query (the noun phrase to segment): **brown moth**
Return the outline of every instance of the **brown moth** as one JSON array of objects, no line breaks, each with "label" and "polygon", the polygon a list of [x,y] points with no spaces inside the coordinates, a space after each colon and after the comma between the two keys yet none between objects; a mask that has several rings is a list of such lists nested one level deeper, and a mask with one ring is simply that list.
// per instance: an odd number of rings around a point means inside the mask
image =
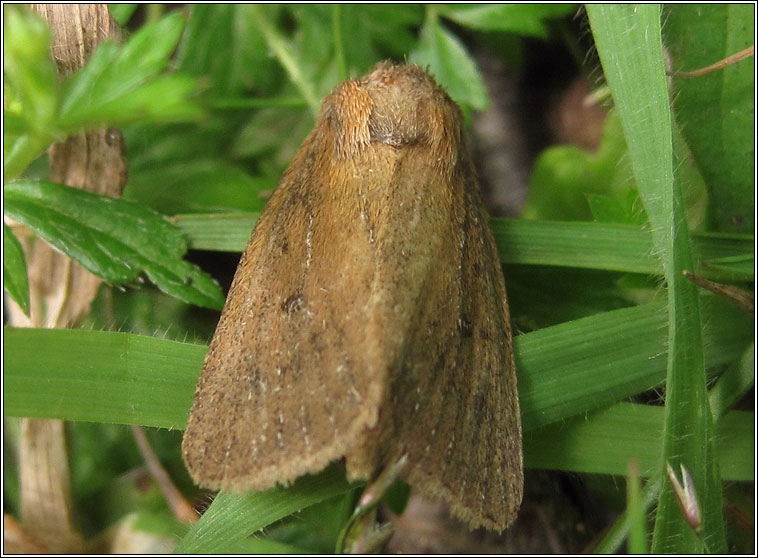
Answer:
[{"label": "brown moth", "polygon": [[290,482],[343,457],[349,479],[371,479],[387,465],[405,456],[408,462],[401,475],[425,496],[444,498],[456,515],[474,527],[502,530],[515,518],[522,496],[521,427],[508,307],[501,267],[463,131],[460,109],[421,67],[383,62],[362,78],[341,83],[324,101],[315,127],[304,142],[261,215],[240,262],[200,376],[183,441],[183,457],[195,481],[204,487],[237,492],[259,490]]}]

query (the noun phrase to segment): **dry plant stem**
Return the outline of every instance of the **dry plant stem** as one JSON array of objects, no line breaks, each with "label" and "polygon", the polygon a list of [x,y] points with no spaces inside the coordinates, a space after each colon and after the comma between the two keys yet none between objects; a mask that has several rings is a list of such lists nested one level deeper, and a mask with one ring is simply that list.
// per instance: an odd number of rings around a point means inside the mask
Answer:
[{"label": "dry plant stem", "polygon": [[20,481],[22,493],[21,508],[24,529],[32,534],[54,553],[74,553],[83,551],[83,540],[74,527],[72,515],[68,460],[65,441],[65,427],[63,421],[55,420],[25,419],[21,425],[20,448]]},{"label": "dry plant stem", "polygon": [[720,295],[734,302],[747,312],[754,314],[754,298],[746,291],[735,286],[718,283],[700,277],[692,273],[687,270],[683,270],[683,275],[697,285],[710,291]]},{"label": "dry plant stem", "polygon": [[35,535],[31,533],[20,524],[10,515],[4,514],[3,529],[3,548],[4,554],[47,554],[51,552],[46,546],[41,543]]},{"label": "dry plant stem", "polygon": [[700,69],[691,71],[675,72],[667,72],[667,75],[674,77],[698,77],[733,64],[754,55],[754,45],[739,52],[729,56],[715,63]]},{"label": "dry plant stem", "polygon": [[163,467],[148,441],[143,429],[139,426],[133,424],[131,428],[136,441],[150,474],[154,478],[169,504],[176,518],[182,522],[191,523],[195,523],[198,518],[198,514],[194,509],[185,499],[173,483],[171,479]]},{"label": "dry plant stem", "polygon": [[[24,529],[35,534],[51,552],[60,553],[82,552],[84,544],[73,526],[69,489],[69,474],[63,423],[57,420],[23,419],[20,444],[21,509]],[[87,313],[101,281],[67,257],[55,251],[47,244],[27,234],[20,237],[28,265],[31,308],[30,316],[26,316],[14,303],[9,302],[9,323],[17,327],[62,328],[75,324]],[[119,196],[126,181],[123,141],[118,130],[103,129],[73,136],[49,149],[50,180],[98,193]],[[61,79],[84,65],[98,44],[107,37],[119,37],[120,33],[116,23],[109,16],[106,5],[37,4],[31,6],[49,23],[53,36],[52,52]]]}]

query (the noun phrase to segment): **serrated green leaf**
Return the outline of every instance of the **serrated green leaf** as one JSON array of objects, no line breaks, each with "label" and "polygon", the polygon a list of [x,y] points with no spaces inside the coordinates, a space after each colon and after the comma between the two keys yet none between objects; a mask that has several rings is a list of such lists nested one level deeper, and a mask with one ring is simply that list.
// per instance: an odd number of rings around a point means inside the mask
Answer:
[{"label": "serrated green leaf", "polygon": [[178,230],[159,214],[132,202],[99,195],[62,185],[44,182],[19,181],[5,185],[5,212],[57,248],[81,263],[87,269],[108,281],[119,283],[135,281],[142,271],[164,292],[190,303],[219,309],[223,304],[223,296],[217,284],[197,267],[181,259],[188,246]]},{"label": "serrated green leaf", "polygon": [[547,34],[547,30],[543,22],[546,18],[563,16],[576,11],[576,5],[570,4],[489,4],[487,5],[447,5],[442,8],[441,14],[461,25],[475,29],[486,31],[503,31],[544,38]]},{"label": "serrated green leaf", "polygon": [[183,28],[184,22],[182,15],[176,12],[154,23],[143,26],[122,48],[110,43],[101,44],[83,69],[68,78],[62,86],[60,115],[57,125],[68,132],[107,121],[119,122],[150,117],[172,119],[197,117],[200,113],[198,107],[186,99],[194,89],[194,81],[186,76],[164,76],[158,79],[158,74],[165,68],[169,57],[176,47]]},{"label": "serrated green leaf", "polygon": [[418,47],[410,54],[410,61],[424,67],[428,67],[440,85],[444,87],[452,99],[458,103],[466,105],[481,111],[486,110],[489,105],[489,100],[484,83],[473,60],[460,40],[441,25],[435,13],[433,8],[427,7],[430,12],[421,31],[421,37]]},{"label": "serrated green leaf", "polygon": [[24,312],[29,316],[30,306],[30,300],[27,270],[26,262],[22,247],[10,228],[4,222],[3,227],[3,272],[4,286],[8,293]]}]

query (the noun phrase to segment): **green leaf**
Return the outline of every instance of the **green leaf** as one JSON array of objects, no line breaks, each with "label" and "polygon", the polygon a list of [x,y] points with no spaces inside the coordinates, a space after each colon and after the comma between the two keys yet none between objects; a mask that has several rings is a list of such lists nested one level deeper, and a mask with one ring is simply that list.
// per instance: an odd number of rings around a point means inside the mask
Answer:
[{"label": "green leaf", "polygon": [[58,329],[15,329],[5,327],[4,340],[11,359],[5,361],[4,388],[4,413],[8,416],[68,417],[73,420],[128,424],[184,429],[196,382],[207,348],[203,346],[125,333]]},{"label": "green leaf", "polygon": [[428,15],[421,31],[421,37],[418,47],[410,54],[410,61],[424,67],[428,66],[438,83],[443,86],[454,101],[481,111],[486,110],[489,105],[489,100],[484,83],[473,60],[459,39],[452,34],[440,24],[434,8],[427,6]]},{"label": "green leaf", "polygon": [[178,71],[200,77],[214,96],[230,96],[252,89],[269,89],[277,76],[275,60],[270,57],[263,37],[259,32],[251,12],[245,5],[227,4],[194,4],[189,7],[187,24],[178,54]]},{"label": "green leaf", "polygon": [[452,4],[443,6],[440,14],[463,26],[484,31],[503,31],[543,38],[548,35],[543,20],[548,18],[565,16],[576,11],[576,5],[572,4],[498,4],[476,5],[456,5]]},{"label": "green leaf", "polygon": [[29,290],[26,261],[22,248],[19,242],[8,225],[4,223],[3,228],[3,255],[4,259],[3,264],[3,270],[4,286],[8,293],[24,312],[29,316],[30,308]]},{"label": "green leaf", "polygon": [[755,347],[752,343],[745,351],[741,358],[730,366],[720,377],[716,384],[710,389],[709,396],[712,412],[718,421],[732,406],[736,404],[755,383]]},{"label": "green leaf", "polygon": [[217,284],[197,267],[181,259],[188,246],[179,231],[159,214],[132,202],[98,195],[62,185],[44,182],[18,181],[5,185],[5,213],[29,228],[52,245],[81,263],[88,270],[110,282],[122,283],[135,281],[143,271],[161,290],[186,302],[212,308],[220,308],[223,304],[223,296]]},{"label": "green leaf", "polygon": [[573,220],[589,220],[592,216],[587,200],[588,195],[594,194],[610,196],[618,200],[625,199],[628,193],[634,186],[626,149],[626,143],[618,112],[612,109],[604,122],[602,140],[597,150],[591,152],[572,145],[560,145],[551,147],[543,151],[536,160],[530,176],[525,203],[521,216],[528,219]]},{"label": "green leaf", "polygon": [[274,185],[267,179],[252,176],[244,170],[218,158],[207,158],[203,157],[185,161],[181,166],[174,161],[168,161],[163,164],[153,163],[130,175],[130,180],[127,193],[130,199],[135,199],[149,204],[151,208],[165,214],[170,214],[186,212],[220,211],[233,209],[251,211],[262,210],[266,200],[262,195],[265,190],[270,190]]},{"label": "green leaf", "polygon": [[26,6],[8,6],[3,15],[4,75],[6,79],[4,91],[4,112],[12,126],[4,130],[7,135],[4,139],[4,158],[3,162],[4,178],[7,182],[20,175],[33,160],[53,141],[60,138],[54,126],[58,113],[57,82],[57,73],[50,56],[51,37],[46,23]]},{"label": "green leaf", "polygon": [[200,113],[198,107],[186,99],[195,90],[194,80],[186,76],[158,76],[165,67],[180,38],[184,23],[182,15],[176,12],[156,22],[142,27],[122,48],[110,43],[101,44],[83,69],[67,79],[63,86],[60,115],[57,125],[68,132],[74,132],[81,128],[107,122],[123,122],[153,118],[162,120],[196,118]]},{"label": "green leaf", "polygon": [[[594,549],[594,554],[615,554],[619,553],[632,528],[632,522],[635,520],[630,516],[628,509],[623,511],[611,527],[607,529],[603,538]],[[650,479],[646,485],[643,492],[641,506],[646,514],[654,505],[660,492],[661,481],[659,476]]]},{"label": "green leaf", "polygon": [[646,511],[643,500],[642,491],[637,460],[629,461],[626,481],[627,487],[627,506],[625,512],[629,518],[630,527],[629,536],[629,543],[628,547],[631,554],[644,554],[648,553]]},{"label": "green leaf", "polygon": [[[665,337],[667,322],[664,304],[654,302],[644,305],[616,310],[556,325],[518,336],[513,340],[519,378],[519,397],[522,410],[522,424],[525,431],[552,423],[573,415],[617,401],[660,385],[665,378],[666,360]],[[747,320],[737,309],[723,307],[715,297],[709,295],[704,306],[709,320],[705,333],[706,361],[709,368],[730,362],[740,356],[749,338],[739,329],[746,326]]]},{"label": "green leaf", "polygon": [[[258,26],[259,31],[264,37],[269,50],[273,53],[287,72],[292,82],[297,88],[309,106],[311,113],[314,117],[318,114],[320,105],[313,82],[307,76],[301,63],[294,55],[293,49],[271,20],[265,6],[249,5],[249,9]],[[319,45],[317,41],[312,45]]]},{"label": "green leaf", "polygon": [[241,252],[246,244],[260,213],[231,212],[223,214],[190,214],[176,215],[171,219],[182,231],[189,241],[192,249],[235,252]]},{"label": "green leaf", "polygon": [[121,27],[125,26],[129,21],[131,17],[140,4],[117,3],[115,4],[108,4],[108,10],[110,14]]},{"label": "green leaf", "polygon": [[[677,118],[697,164],[709,187],[711,212],[718,231],[749,232],[754,229],[755,162],[754,139],[754,60],[750,58],[720,70],[697,77],[674,77],[672,97]],[[695,70],[712,64],[753,44],[755,31],[754,8],[746,4],[679,4],[666,6],[664,17],[666,24],[666,44],[672,59],[672,70],[679,71]]]},{"label": "green leaf", "polygon": [[3,32],[3,44],[4,48],[3,63],[4,75],[21,107],[21,115],[31,130],[40,131],[47,131],[57,114],[57,73],[49,53],[51,42],[50,32],[44,20],[24,6],[10,6],[4,11]]}]

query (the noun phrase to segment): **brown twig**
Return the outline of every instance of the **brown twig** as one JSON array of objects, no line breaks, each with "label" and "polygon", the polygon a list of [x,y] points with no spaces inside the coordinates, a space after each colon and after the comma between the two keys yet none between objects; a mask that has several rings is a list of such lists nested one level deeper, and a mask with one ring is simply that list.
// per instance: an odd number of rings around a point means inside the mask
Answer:
[{"label": "brown twig", "polygon": [[667,72],[667,76],[678,77],[697,77],[718,70],[754,55],[754,45],[739,52],[729,56],[713,64],[696,70],[677,72],[671,71]]},{"label": "brown twig", "polygon": [[747,292],[735,286],[718,283],[705,279],[694,274],[687,270],[682,271],[684,276],[697,285],[731,300],[748,312],[754,314],[754,298]]},{"label": "brown twig", "polygon": [[132,425],[132,431],[150,474],[154,478],[164,495],[176,518],[187,523],[195,523],[198,518],[198,514],[194,508],[186,501],[180,492],[174,485],[170,477],[163,467],[149,443],[143,430],[140,426]]}]

